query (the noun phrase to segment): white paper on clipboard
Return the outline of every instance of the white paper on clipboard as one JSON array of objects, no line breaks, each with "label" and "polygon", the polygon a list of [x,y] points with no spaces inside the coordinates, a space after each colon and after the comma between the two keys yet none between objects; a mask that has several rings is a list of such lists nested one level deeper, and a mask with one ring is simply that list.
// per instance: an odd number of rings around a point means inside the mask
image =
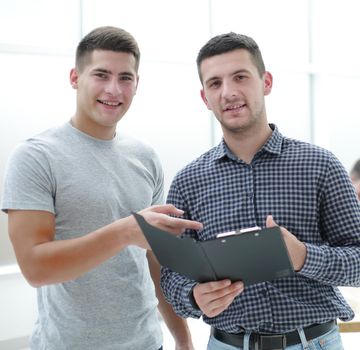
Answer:
[{"label": "white paper on clipboard", "polygon": [[238,230],[231,231],[223,233],[217,234],[216,238],[220,238],[230,236],[237,235],[248,232],[259,231],[261,230],[261,228],[257,226],[252,227]]}]

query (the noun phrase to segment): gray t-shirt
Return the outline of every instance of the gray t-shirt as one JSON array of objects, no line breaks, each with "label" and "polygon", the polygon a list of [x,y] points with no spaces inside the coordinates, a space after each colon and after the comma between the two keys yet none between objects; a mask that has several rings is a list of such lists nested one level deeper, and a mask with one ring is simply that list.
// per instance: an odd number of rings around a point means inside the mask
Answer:
[{"label": "gray t-shirt", "polygon": [[[56,225],[56,240],[68,239],[81,236],[151,205],[163,203],[163,173],[158,159],[152,149],[133,139],[117,135],[113,140],[107,141],[95,139],[66,123],[60,127],[48,130],[28,140],[17,147],[9,160],[6,173],[2,209],[40,210],[49,211],[55,215]],[[158,349],[162,343],[162,336],[157,314],[157,301],[147,262],[145,250],[130,245],[99,266],[72,281],[44,286],[37,289],[39,314],[31,340],[31,349],[61,350],[68,349],[100,350],[111,349]]]}]

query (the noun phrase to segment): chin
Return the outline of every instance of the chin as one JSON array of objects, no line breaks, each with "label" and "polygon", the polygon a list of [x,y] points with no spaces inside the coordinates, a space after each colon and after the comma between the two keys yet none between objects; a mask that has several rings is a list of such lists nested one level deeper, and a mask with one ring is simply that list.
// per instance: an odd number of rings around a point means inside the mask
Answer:
[{"label": "chin", "polygon": [[113,117],[103,117],[99,119],[98,119],[97,123],[105,127],[111,127],[116,126],[117,123],[122,119],[123,115],[119,116]]}]

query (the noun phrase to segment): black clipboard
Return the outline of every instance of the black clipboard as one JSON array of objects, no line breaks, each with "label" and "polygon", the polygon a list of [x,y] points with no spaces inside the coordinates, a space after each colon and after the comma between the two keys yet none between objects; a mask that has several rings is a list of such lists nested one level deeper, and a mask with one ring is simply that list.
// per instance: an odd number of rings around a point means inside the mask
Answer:
[{"label": "black clipboard", "polygon": [[279,227],[268,228],[205,241],[197,241],[189,237],[179,237],[150,225],[141,215],[134,213],[133,214],[149,244],[160,264],[195,281],[204,282],[226,279],[233,281],[241,280],[247,285],[293,276],[294,272],[293,266],[289,256]]}]

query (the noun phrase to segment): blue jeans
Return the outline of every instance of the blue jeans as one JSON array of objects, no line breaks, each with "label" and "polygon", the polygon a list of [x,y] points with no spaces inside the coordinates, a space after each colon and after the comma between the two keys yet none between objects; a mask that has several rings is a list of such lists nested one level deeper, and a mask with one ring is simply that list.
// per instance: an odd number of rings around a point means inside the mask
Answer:
[{"label": "blue jeans", "polygon": [[[306,341],[302,330],[299,331],[300,336],[302,339],[302,343],[286,347],[285,350],[344,350],[339,332],[337,326],[333,326],[335,327],[327,333],[317,338],[315,338],[309,341]],[[207,350],[249,350],[242,347],[238,348],[221,342],[211,336],[208,343]]]}]

